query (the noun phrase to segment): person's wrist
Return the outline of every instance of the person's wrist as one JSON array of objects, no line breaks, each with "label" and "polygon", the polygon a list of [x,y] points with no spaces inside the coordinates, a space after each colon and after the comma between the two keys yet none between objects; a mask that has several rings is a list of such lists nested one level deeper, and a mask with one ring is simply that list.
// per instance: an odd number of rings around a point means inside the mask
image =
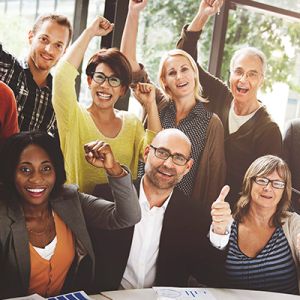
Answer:
[{"label": "person's wrist", "polygon": [[148,101],[148,102],[144,104],[144,107],[148,113],[151,112],[151,111],[156,109],[156,104],[155,99],[151,101]]},{"label": "person's wrist", "polygon": [[226,228],[223,230],[217,230],[213,227],[215,226],[212,226],[212,232],[219,235],[228,235],[229,234],[229,230]]},{"label": "person's wrist", "polygon": [[129,9],[128,14],[131,18],[134,17],[135,18],[139,18],[140,12],[142,12],[137,10],[131,9]]},{"label": "person's wrist", "polygon": [[114,177],[122,177],[126,175],[127,175],[127,171],[123,168],[121,166],[119,163],[117,163],[111,168],[107,168],[106,171],[109,176]]},{"label": "person's wrist", "polygon": [[91,40],[95,35],[94,32],[93,28],[89,27],[88,27],[84,30],[84,34],[88,37],[87,38]]},{"label": "person's wrist", "polygon": [[207,21],[210,16],[210,14],[209,14],[204,11],[198,11],[197,15],[196,16],[197,19],[201,21]]}]

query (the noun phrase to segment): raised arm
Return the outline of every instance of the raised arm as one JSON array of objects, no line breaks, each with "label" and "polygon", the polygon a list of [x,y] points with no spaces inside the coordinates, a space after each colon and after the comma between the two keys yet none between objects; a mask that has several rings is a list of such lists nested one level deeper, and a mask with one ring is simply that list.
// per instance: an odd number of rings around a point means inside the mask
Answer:
[{"label": "raised arm", "polygon": [[79,37],[69,48],[65,55],[65,59],[70,63],[76,68],[78,69],[82,61],[83,57],[90,42],[93,37],[98,36],[104,36],[110,33],[113,28],[113,24],[103,17],[97,17],[82,33]]},{"label": "raised arm", "polygon": [[199,8],[197,13],[187,28],[188,31],[201,31],[207,22],[210,16],[214,15],[219,12],[221,7],[223,3],[223,0],[202,0],[199,6]]},{"label": "raised arm", "polygon": [[[232,98],[231,92],[225,83],[205,70],[198,64],[199,75],[200,83],[202,87],[202,96],[210,101],[206,105],[207,109],[217,114],[225,127],[227,123],[228,111]],[[197,44],[201,34],[201,32],[210,16],[214,15],[220,8],[223,3],[223,0],[202,0],[199,5],[199,8],[191,23],[183,28],[179,41],[177,43],[177,48],[181,49],[189,53],[197,63]]]},{"label": "raised arm", "polygon": [[124,28],[122,37],[120,49],[122,53],[126,56],[130,63],[132,68],[133,72],[136,72],[140,70],[140,66],[137,61],[136,55],[137,35],[138,34],[139,18],[141,12],[145,7],[147,3],[147,0],[141,0],[143,1],[135,0],[129,0],[128,12]]},{"label": "raised arm", "polygon": [[56,117],[62,147],[64,147],[66,137],[68,136],[68,132],[73,129],[74,120],[78,120],[78,116],[81,112],[79,108],[79,103],[77,100],[77,96],[75,86],[75,79],[79,74],[77,70],[82,60],[90,40],[95,36],[107,35],[113,29],[113,25],[103,17],[97,17],[82,33],[78,39],[71,45],[63,57],[58,63],[56,69],[53,80],[53,89],[52,102]]},{"label": "raised arm", "polygon": [[107,174],[109,183],[114,197],[114,202],[110,202],[103,199],[96,198],[91,196],[86,196],[82,201],[82,206],[86,221],[89,225],[105,229],[114,229],[131,226],[138,222],[141,216],[139,203],[138,202],[137,194],[132,184],[130,173],[119,164],[115,159],[111,149],[110,145],[101,141],[94,141],[84,145],[85,157],[88,162],[95,167],[100,168],[104,168]]},{"label": "raised arm", "polygon": [[[137,60],[136,54],[137,38],[139,22],[139,18],[140,14],[147,4],[147,0],[130,0],[129,3],[127,16],[123,32],[120,49],[122,53],[126,56],[130,63],[133,71],[133,85],[139,82],[146,83],[151,82],[144,68],[141,67]],[[157,132],[160,127],[160,122],[158,125],[157,118],[158,114],[156,113],[157,107],[153,105],[148,105],[146,106],[142,104],[145,110],[145,114],[144,119],[146,119],[146,115],[149,114],[148,119],[148,128],[153,131]],[[159,88],[156,88],[155,93],[155,98],[158,105],[158,109],[164,106],[165,98]],[[137,99],[141,102],[139,98]]]},{"label": "raised arm", "polygon": [[149,83],[138,83],[135,88],[134,91],[134,95],[136,99],[140,102],[148,115],[147,124],[147,129],[148,129],[157,133],[158,132],[162,129],[161,124],[159,117],[157,105],[155,100],[156,96],[156,93],[155,86]]}]

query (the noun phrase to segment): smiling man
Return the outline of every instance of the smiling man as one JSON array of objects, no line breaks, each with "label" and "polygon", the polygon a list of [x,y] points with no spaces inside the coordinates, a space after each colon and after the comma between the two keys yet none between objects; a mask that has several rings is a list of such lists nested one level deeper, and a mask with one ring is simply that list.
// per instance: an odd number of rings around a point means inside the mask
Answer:
[{"label": "smiling man", "polygon": [[38,129],[53,132],[56,128],[55,117],[51,101],[52,95],[52,77],[50,73],[51,70],[62,56],[71,40],[72,32],[71,24],[65,16],[52,14],[47,14],[39,17],[28,34],[29,52],[26,59],[19,61],[11,54],[3,50],[1,41],[0,44],[0,80],[6,83],[14,92],[17,103],[19,127],[21,131],[35,130]]},{"label": "smiling man", "polygon": [[[208,99],[207,109],[217,114],[220,118],[223,124],[225,132],[225,152],[227,167],[227,173],[226,182],[231,188],[229,196],[227,197],[228,201],[233,207],[239,197],[239,194],[242,188],[242,179],[245,172],[252,162],[257,158],[263,155],[270,154],[282,156],[282,138],[278,125],[272,120],[265,107],[257,97],[257,92],[263,83],[266,69],[266,57],[261,51],[253,47],[245,47],[235,52],[231,60],[230,67],[230,89],[220,80],[204,70],[198,64],[200,83],[203,89],[203,96]],[[190,24],[184,27],[179,41],[177,47],[186,51],[197,61],[197,43],[203,28],[209,18],[220,10],[223,0],[201,0],[198,12]]]},{"label": "smiling man", "polygon": [[[139,194],[139,201],[142,213],[142,219],[138,224],[126,230],[120,230],[112,232],[93,232],[92,237],[95,246],[97,271],[96,275],[95,292],[102,290],[145,288],[157,285],[186,286],[188,277],[192,273],[191,266],[196,264],[190,264],[191,258],[197,257],[208,265],[212,254],[216,249],[210,245],[206,236],[207,230],[199,217],[200,213],[193,207],[192,202],[175,186],[191,168],[193,161],[190,157],[191,153],[191,143],[186,135],[178,129],[171,128],[160,131],[144,151],[145,167],[145,173],[141,180],[135,184]],[[204,268],[208,274],[211,268]]]}]

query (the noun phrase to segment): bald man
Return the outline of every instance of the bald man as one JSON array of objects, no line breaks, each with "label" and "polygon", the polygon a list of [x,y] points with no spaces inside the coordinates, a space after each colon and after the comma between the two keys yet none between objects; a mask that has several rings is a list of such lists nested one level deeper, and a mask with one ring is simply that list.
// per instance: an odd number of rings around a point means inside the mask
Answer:
[{"label": "bald man", "polygon": [[141,180],[136,182],[142,214],[142,220],[133,227],[123,230],[92,234],[98,240],[95,244],[97,270],[96,275],[95,292],[106,290],[141,288],[146,288],[158,285],[186,286],[189,275],[192,273],[191,266],[196,264],[190,258],[198,256],[206,263],[210,260],[205,256],[217,250],[210,245],[205,233],[209,230],[203,227],[197,211],[183,193],[174,186],[188,173],[193,163],[191,156],[191,143],[186,135],[178,129],[164,129],[157,134],[151,145],[147,146],[144,153],[145,167],[145,174]]}]

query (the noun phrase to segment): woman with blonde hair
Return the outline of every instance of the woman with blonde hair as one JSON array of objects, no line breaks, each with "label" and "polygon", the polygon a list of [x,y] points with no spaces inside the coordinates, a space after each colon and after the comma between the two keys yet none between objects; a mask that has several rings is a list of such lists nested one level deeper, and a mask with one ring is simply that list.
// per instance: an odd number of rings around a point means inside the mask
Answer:
[{"label": "woman with blonde hair", "polygon": [[[181,190],[192,199],[199,210],[206,225],[210,223],[210,205],[217,196],[217,191],[223,186],[225,174],[224,143],[224,134],[221,122],[217,116],[204,108],[203,102],[206,101],[201,95],[201,89],[197,67],[191,56],[183,50],[171,50],[162,58],[159,70],[159,80],[162,91],[158,89],[156,91],[156,100],[160,103],[158,108],[161,124],[163,128],[177,128],[184,132],[190,139],[192,143],[192,152],[191,156],[194,161],[193,167],[178,185]],[[121,50],[126,56],[130,62],[134,73],[134,82],[150,82],[144,68],[137,61],[135,48],[137,36],[139,16],[140,12],[146,5],[146,0],[139,2],[135,0],[131,0],[125,25],[121,45]]]}]

